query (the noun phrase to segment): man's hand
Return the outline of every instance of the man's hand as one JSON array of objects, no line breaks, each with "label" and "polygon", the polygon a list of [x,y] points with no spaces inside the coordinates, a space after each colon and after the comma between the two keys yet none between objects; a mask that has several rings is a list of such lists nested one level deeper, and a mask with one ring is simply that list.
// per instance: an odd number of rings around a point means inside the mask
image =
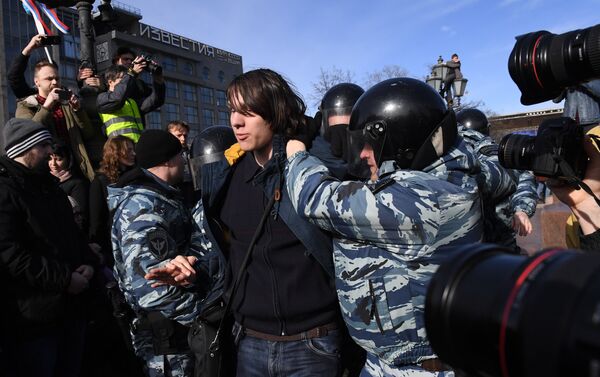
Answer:
[{"label": "man's hand", "polygon": [[58,91],[59,91],[63,90],[60,88],[54,88],[50,93],[46,99],[46,100],[42,106],[48,110],[52,111],[55,106],[59,103],[59,96]]},{"label": "man's hand", "polygon": [[70,99],[69,100],[69,104],[74,111],[78,111],[80,109],[81,105],[79,98],[76,95],[72,94]]},{"label": "man's hand", "polygon": [[89,281],[83,275],[76,271],[74,271],[71,275],[70,283],[67,289],[67,292],[74,295],[81,293],[89,287]]},{"label": "man's hand", "polygon": [[155,280],[155,282],[150,285],[155,288],[164,285],[183,286],[191,284],[196,280],[196,272],[193,266],[196,262],[197,258],[193,256],[177,256],[162,267],[150,270],[145,276],[145,279],[150,280]]},{"label": "man's hand", "polygon": [[93,267],[89,265],[80,265],[75,271],[82,275],[85,278],[89,281],[93,277],[94,271]]},{"label": "man's hand", "polygon": [[[577,190],[561,181],[553,179],[549,179],[546,183],[558,199],[570,207],[580,223],[581,229],[584,235],[591,234],[600,228],[600,208],[592,196],[581,189]],[[584,149],[589,158],[583,182],[587,184],[596,196],[600,196],[600,153],[589,136],[586,136],[584,142]],[[597,126],[592,132],[598,128]]]},{"label": "man's hand", "polygon": [[29,56],[33,51],[34,50],[42,46],[42,42],[43,36],[39,34],[32,37],[32,38],[25,48],[21,51],[24,56]]},{"label": "man's hand", "polygon": [[79,69],[78,76],[78,80],[82,81],[89,78],[94,76],[94,73],[92,69],[90,68],[81,68],[83,69]]},{"label": "man's hand", "polygon": [[523,236],[527,236],[531,233],[533,228],[530,220],[526,213],[520,211],[516,211],[512,218],[512,225],[513,229],[518,235]]},{"label": "man's hand", "polygon": [[137,57],[136,57],[132,63],[132,67],[131,70],[137,75],[138,75],[146,68],[147,64],[146,60],[139,56]]}]

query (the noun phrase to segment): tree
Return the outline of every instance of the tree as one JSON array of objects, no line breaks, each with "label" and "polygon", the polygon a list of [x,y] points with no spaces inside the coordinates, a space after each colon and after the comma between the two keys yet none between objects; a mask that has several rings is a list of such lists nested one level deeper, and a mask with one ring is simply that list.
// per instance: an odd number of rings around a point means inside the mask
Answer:
[{"label": "tree", "polygon": [[461,101],[460,106],[454,107],[454,111],[457,113],[465,109],[469,109],[473,108],[482,111],[488,118],[499,115],[492,110],[488,108],[483,100],[471,100],[469,101]]},{"label": "tree", "polygon": [[335,66],[328,70],[320,68],[320,73],[317,79],[317,81],[312,83],[313,90],[310,96],[311,103],[314,107],[318,108],[323,97],[330,88],[341,83],[355,83],[354,77],[354,73],[348,70],[345,71]]},{"label": "tree", "polygon": [[400,66],[398,65],[385,65],[382,69],[367,73],[366,78],[364,82],[364,88],[365,90],[378,83],[387,79],[399,77],[409,77],[408,71]]}]

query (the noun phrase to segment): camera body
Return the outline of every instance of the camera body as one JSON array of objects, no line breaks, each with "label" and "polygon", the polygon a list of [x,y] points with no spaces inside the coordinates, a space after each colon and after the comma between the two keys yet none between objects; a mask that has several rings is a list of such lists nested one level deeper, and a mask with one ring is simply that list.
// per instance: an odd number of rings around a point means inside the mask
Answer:
[{"label": "camera body", "polygon": [[140,58],[146,63],[146,67],[143,69],[154,75],[155,74],[161,74],[162,72],[162,67],[155,61],[151,55],[140,55]]},{"label": "camera body", "polygon": [[69,102],[73,94],[71,90],[65,88],[61,88],[61,89],[56,91],[56,94],[57,92],[59,98],[59,102],[63,105],[67,105]]},{"label": "camera body", "polygon": [[534,175],[562,179],[582,178],[586,168],[587,157],[582,147],[584,135],[584,126],[577,124],[572,118],[563,117],[548,119],[541,123],[535,137],[515,134],[506,135],[501,141],[499,145],[498,155],[500,164],[506,168],[511,169],[532,171]]}]

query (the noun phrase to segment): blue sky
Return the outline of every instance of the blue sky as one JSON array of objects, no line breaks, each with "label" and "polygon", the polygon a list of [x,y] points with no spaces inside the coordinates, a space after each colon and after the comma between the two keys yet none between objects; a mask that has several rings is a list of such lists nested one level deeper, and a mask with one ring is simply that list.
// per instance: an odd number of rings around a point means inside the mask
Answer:
[{"label": "blue sky", "polygon": [[283,74],[292,81],[307,102],[320,70],[335,67],[353,72],[356,82],[362,83],[367,73],[381,68],[386,65],[399,65],[408,71],[411,76],[421,78],[429,73],[427,66],[434,63],[440,54],[447,60],[454,51],[461,56],[463,74],[469,80],[465,99],[485,101],[485,107],[497,113],[502,114],[561,107],[551,102],[530,106],[520,105],[520,92],[509,76],[507,62],[517,35],[539,30],[561,33],[575,29],[588,27],[600,23],[600,0],[509,0],[493,1],[471,0],[363,0],[329,1],[325,0],[281,1],[257,0],[202,1],[180,0],[119,0],[125,3],[140,8],[145,23],[242,55],[244,71],[266,66]]}]

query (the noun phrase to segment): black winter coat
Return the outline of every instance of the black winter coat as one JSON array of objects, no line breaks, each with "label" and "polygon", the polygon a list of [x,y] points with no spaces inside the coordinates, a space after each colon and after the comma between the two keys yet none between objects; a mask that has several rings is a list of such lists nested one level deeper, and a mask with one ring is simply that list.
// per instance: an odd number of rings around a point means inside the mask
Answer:
[{"label": "black winter coat", "polygon": [[71,207],[66,195],[57,184],[57,180],[48,173],[40,173],[25,167],[3,155],[0,159],[0,297],[2,297],[2,318],[0,331],[25,332],[35,334],[42,330],[51,329],[63,320],[80,316],[82,311],[82,295],[71,295],[67,293],[72,271],[83,264],[92,264],[93,257],[74,220]]}]

